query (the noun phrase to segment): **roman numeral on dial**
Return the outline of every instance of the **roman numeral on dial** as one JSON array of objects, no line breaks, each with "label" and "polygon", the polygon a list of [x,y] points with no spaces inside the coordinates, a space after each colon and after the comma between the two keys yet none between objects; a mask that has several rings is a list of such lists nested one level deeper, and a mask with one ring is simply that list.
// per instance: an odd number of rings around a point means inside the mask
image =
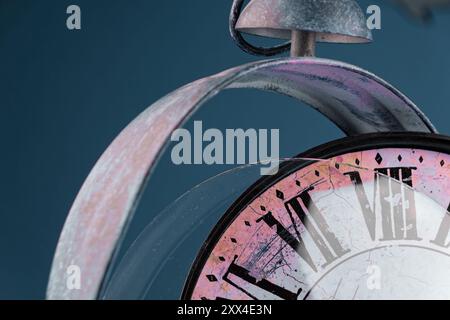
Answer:
[{"label": "roman numeral on dial", "polygon": [[311,237],[315,245],[320,251],[326,262],[322,267],[327,266],[345,254],[350,250],[344,250],[334,233],[330,231],[329,225],[312,199],[309,192],[315,189],[312,186],[284,204],[295,232],[295,236],[282,225],[270,212],[256,221],[258,222],[263,221],[271,228],[275,227],[277,235],[285,242],[317,273],[317,266],[305,246],[303,238],[298,227],[298,223],[294,217],[297,217]]},{"label": "roman numeral on dial", "polygon": [[356,193],[364,218],[367,227],[372,240],[376,240],[376,224],[377,218],[374,210],[377,196],[379,196],[381,215],[382,237],[379,241],[400,240],[421,240],[418,236],[417,232],[416,213],[415,199],[412,181],[412,172],[417,168],[401,167],[399,168],[381,168],[375,170],[373,206],[370,205],[360,173],[361,172],[355,171],[345,173],[351,180],[355,188]]},{"label": "roman numeral on dial", "polygon": [[446,244],[446,240],[448,235],[450,231],[450,204],[447,210],[444,215],[444,217],[438,231],[437,235],[435,239],[430,242],[433,243],[444,248],[446,248],[450,247],[450,242]]},{"label": "roman numeral on dial", "polygon": [[[297,300],[298,297],[302,290],[303,289],[299,289],[297,293],[292,292],[269,281],[265,279],[258,280],[250,274],[250,271],[241,266],[235,263],[238,257],[236,254],[233,261],[230,265],[226,273],[224,274],[223,279],[225,281],[246,294],[254,300],[259,300],[256,296],[243,288],[243,284],[237,284],[238,280],[243,281],[259,288],[281,298],[285,300]],[[231,275],[237,277],[238,279],[232,279]]]}]

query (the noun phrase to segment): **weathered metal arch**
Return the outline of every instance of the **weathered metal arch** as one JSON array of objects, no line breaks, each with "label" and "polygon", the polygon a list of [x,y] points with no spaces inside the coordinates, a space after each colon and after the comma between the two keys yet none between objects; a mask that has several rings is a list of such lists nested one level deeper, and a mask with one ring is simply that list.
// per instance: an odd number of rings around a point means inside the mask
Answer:
[{"label": "weathered metal arch", "polygon": [[[105,274],[137,205],[141,194],[151,173],[164,149],[173,130],[180,127],[202,104],[225,88],[255,88],[274,91],[294,97],[305,102],[322,113],[349,135],[383,131],[407,131],[436,132],[433,126],[420,110],[406,97],[381,79],[361,69],[344,63],[322,59],[308,58],[304,59],[280,59],[247,64],[189,84],[162,98],[137,117],[112,143],[98,161],[83,185],[71,209],[63,229],[56,251],[50,276],[47,295],[51,299],[95,299]],[[78,265],[82,271],[81,290],[69,290],[66,286],[66,270],[69,265]]]}]

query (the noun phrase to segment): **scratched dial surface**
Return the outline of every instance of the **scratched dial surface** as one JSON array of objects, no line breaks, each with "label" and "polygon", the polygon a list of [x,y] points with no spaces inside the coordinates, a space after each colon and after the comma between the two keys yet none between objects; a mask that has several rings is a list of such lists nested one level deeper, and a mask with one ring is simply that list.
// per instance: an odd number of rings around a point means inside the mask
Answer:
[{"label": "scratched dial surface", "polygon": [[189,299],[230,299],[234,300],[263,299],[450,299],[450,216],[448,212],[450,199],[450,139],[434,136],[424,139],[420,136],[385,137],[381,135],[355,139],[349,139],[319,148],[308,155],[320,160],[301,165],[289,165],[278,175],[264,180],[252,188],[237,201],[214,230],[197,258],[186,285],[183,297]]}]

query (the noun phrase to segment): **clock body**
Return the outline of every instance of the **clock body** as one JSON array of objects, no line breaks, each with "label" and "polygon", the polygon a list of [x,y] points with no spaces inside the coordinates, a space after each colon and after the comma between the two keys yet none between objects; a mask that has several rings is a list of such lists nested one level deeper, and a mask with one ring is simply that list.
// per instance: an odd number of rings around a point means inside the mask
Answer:
[{"label": "clock body", "polygon": [[199,253],[186,283],[183,298],[210,300],[220,299],[241,300],[255,299],[259,300],[272,299],[294,300],[313,299],[450,299],[450,218],[448,210],[450,201],[450,139],[442,136],[419,133],[381,133],[347,138],[326,144],[300,155],[301,161],[286,161],[276,175],[263,178],[246,191],[225,214],[212,232]]}]

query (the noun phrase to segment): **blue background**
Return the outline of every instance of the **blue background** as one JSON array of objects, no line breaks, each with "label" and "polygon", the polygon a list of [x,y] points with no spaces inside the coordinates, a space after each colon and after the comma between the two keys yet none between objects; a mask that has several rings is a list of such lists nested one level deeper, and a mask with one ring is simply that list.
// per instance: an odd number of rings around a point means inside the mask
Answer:
[{"label": "blue background", "polygon": [[[0,0],[0,106],[1,118],[0,251],[0,299],[41,299],[45,297],[46,282],[58,237],[69,209],[82,183],[100,155],[119,132],[144,109],[159,98],[186,83],[256,59],[240,51],[229,39],[227,22],[231,1],[192,0],[188,1],[120,0],[72,1],[58,0]],[[374,32],[375,43],[368,45],[318,45],[318,56],[340,60],[360,66],[380,76],[396,86],[420,106],[442,134],[450,134],[448,102],[450,98],[450,11],[437,12],[431,25],[414,22],[388,1],[359,1],[364,9],[371,3],[382,7],[382,30]],[[204,120],[204,128],[280,128],[281,157],[293,156],[308,148],[342,136],[340,132],[314,111],[301,107],[294,100],[269,93],[246,90],[224,92],[191,120]],[[178,167],[171,164],[169,157],[165,154],[151,182],[129,234],[136,235],[155,214],[192,186],[225,168],[200,166]],[[66,27],[66,7],[71,4],[80,5],[82,12],[82,31],[69,31]]]}]

